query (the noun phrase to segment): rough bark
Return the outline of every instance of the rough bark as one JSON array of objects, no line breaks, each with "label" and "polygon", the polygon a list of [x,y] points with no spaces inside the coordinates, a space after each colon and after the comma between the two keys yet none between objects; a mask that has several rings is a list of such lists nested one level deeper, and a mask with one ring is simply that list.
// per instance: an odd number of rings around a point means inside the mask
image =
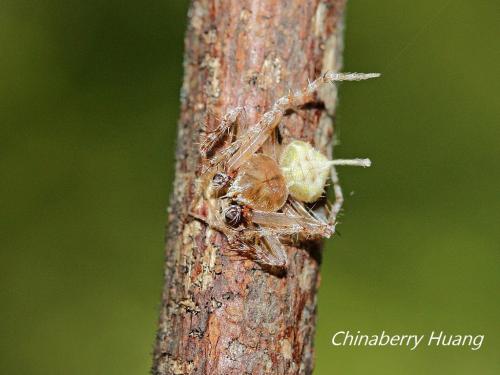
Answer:
[{"label": "rough bark", "polygon": [[[185,43],[184,81],[181,94],[181,106],[176,155],[176,176],[169,210],[165,268],[165,282],[152,370],[156,374],[311,374],[313,367],[313,339],[315,330],[316,294],[319,283],[320,244],[313,242],[296,247],[287,247],[289,266],[286,273],[278,275],[264,271],[254,262],[228,250],[224,236],[189,217],[188,211],[195,194],[195,182],[202,163],[198,148],[202,132],[213,128],[227,109],[241,105],[245,106],[247,120],[253,124],[275,99],[291,89],[300,88],[326,70],[339,70],[341,60],[343,0],[194,0],[189,11],[189,23]],[[333,130],[332,122],[336,99],[336,88],[331,86],[321,92],[317,101],[306,110],[286,116],[279,129],[285,143],[292,138],[305,140],[329,154]]]}]

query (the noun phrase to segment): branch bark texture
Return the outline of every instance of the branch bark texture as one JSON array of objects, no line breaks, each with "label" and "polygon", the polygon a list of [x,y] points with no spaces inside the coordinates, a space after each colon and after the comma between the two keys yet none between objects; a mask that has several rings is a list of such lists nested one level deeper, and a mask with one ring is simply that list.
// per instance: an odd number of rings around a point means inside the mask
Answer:
[{"label": "branch bark texture", "polygon": [[[316,294],[319,283],[320,244],[315,242],[287,248],[289,263],[286,273],[278,275],[265,272],[254,262],[228,250],[224,236],[190,217],[188,213],[196,193],[196,177],[203,164],[198,148],[202,132],[211,130],[228,109],[241,105],[246,109],[246,121],[254,124],[276,99],[291,89],[299,89],[326,70],[337,71],[341,66],[343,0],[194,0],[189,11],[189,23],[185,43],[184,80],[181,95],[181,114],[178,127],[175,182],[169,210],[165,266],[165,281],[152,369],[153,374],[311,374],[313,367],[313,340],[315,328]],[[317,103],[306,110],[286,116],[279,128],[284,143],[296,138],[307,141],[327,154],[331,152],[336,91],[332,85],[320,92]]]}]

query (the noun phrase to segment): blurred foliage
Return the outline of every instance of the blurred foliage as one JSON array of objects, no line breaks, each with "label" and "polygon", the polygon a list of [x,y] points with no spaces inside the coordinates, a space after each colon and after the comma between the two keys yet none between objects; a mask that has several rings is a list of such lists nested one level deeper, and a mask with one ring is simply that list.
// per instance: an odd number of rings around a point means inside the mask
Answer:
[{"label": "blurred foliage", "polygon": [[[2,236],[0,374],[144,374],[148,372],[162,284],[163,237],[166,207],[173,177],[173,153],[182,70],[182,53],[187,1],[3,0],[0,4],[0,122],[1,232]],[[371,83],[342,84],[338,123],[341,144],[336,150],[337,157],[369,156],[375,165],[365,170],[344,168],[340,172],[347,198],[340,236],[327,243],[322,271],[317,340],[317,374],[423,374],[500,374],[499,285],[499,182],[499,38],[498,9],[496,1],[359,1],[349,2],[344,60],[346,71],[381,71],[384,77]],[[482,349],[474,352],[466,348],[419,348],[415,353],[403,348],[333,348],[330,343],[332,333],[346,329],[372,334],[380,332],[426,334],[433,330],[487,335]]]}]

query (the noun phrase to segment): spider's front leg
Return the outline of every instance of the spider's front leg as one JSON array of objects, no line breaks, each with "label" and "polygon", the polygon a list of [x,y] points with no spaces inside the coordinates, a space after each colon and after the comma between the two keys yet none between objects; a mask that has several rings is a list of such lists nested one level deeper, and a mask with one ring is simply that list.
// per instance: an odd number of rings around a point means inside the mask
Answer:
[{"label": "spider's front leg", "polygon": [[[244,107],[236,107],[236,108],[229,110],[223,117],[216,129],[206,134],[200,146],[200,152],[204,158],[208,158],[207,165],[202,170],[202,175],[204,175],[229,159],[240,146],[240,142],[236,141],[233,142],[234,130],[235,126],[239,129],[241,119],[241,115],[244,111]],[[226,144],[218,150],[216,154],[209,159],[209,155],[213,153],[217,145],[221,144],[225,140]]]},{"label": "spider's front leg", "polygon": [[289,110],[295,110],[311,102],[320,87],[326,84],[331,84],[342,81],[360,81],[379,77],[380,73],[339,73],[331,71],[328,71],[315,80],[309,83],[307,87],[289,94],[278,99],[274,104],[273,109],[285,112]]},{"label": "spider's front leg", "polygon": [[273,110],[266,112],[258,123],[251,127],[243,134],[237,138],[236,142],[238,142],[238,150],[227,160],[227,170],[229,173],[234,172],[250,158],[264,143],[270,135],[273,130],[278,126],[283,116],[283,112],[279,110],[273,109]]},{"label": "spider's front leg", "polygon": [[379,73],[338,73],[329,71],[324,74],[312,82],[305,88],[288,94],[278,99],[270,110],[263,115],[261,120],[242,135],[238,137],[239,146],[237,151],[230,157],[227,163],[227,168],[229,172],[235,171],[253,155],[264,143],[270,135],[273,130],[279,125],[285,113],[289,110],[295,110],[304,105],[310,102],[314,99],[314,95],[321,86],[328,83],[332,84],[339,81],[357,81],[380,77]]},{"label": "spider's front leg", "polygon": [[230,110],[225,114],[217,127],[212,131],[206,133],[204,138],[200,146],[200,151],[203,157],[207,157],[222,140],[229,135],[230,135],[231,129],[237,121],[243,111],[243,107],[237,107]]}]

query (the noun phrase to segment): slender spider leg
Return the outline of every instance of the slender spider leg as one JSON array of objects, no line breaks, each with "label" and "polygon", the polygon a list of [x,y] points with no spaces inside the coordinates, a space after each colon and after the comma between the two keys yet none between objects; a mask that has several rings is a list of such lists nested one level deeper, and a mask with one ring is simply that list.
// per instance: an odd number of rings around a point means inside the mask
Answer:
[{"label": "slender spider leg", "polygon": [[253,256],[258,260],[265,264],[273,266],[287,266],[281,260],[272,253],[263,249],[255,240],[258,233],[254,231],[251,233],[247,233],[243,236],[239,236],[239,232],[233,228],[229,228],[220,217],[219,215],[215,214],[215,218],[211,217],[205,217],[194,212],[190,212],[189,215],[196,219],[201,221],[208,225],[208,227],[215,230],[224,235],[227,241],[229,249],[238,253],[248,254]]},{"label": "slender spider leg", "polygon": [[227,169],[229,173],[234,172],[256,152],[268,138],[271,132],[280,122],[283,116],[283,112],[279,110],[273,109],[273,110],[266,112],[258,123],[249,129],[236,140],[242,143],[241,144],[237,151],[230,157],[227,163]]},{"label": "slender spider leg", "polygon": [[330,213],[328,217],[328,223],[333,226],[333,230],[335,231],[335,226],[337,223],[337,217],[342,207],[344,200],[342,189],[339,180],[337,172],[335,166],[356,166],[367,167],[371,166],[371,159],[335,159],[330,162],[331,168],[330,174],[330,178],[332,182],[335,200],[331,207]]},{"label": "slender spider leg", "polygon": [[211,171],[215,169],[226,160],[227,160],[238,150],[242,143],[237,140],[228,145],[217,152],[215,156],[208,160],[207,164],[202,170],[202,175],[204,175]]},{"label": "slender spider leg", "polygon": [[236,124],[236,135],[239,136],[247,131],[249,125],[248,114],[245,108],[241,106],[236,108],[240,111]]},{"label": "slender spider leg", "polygon": [[331,226],[327,223],[321,221],[309,215],[306,216],[295,211],[295,215],[290,215],[287,213],[259,211],[255,210],[252,213],[252,222],[264,227],[272,233],[280,235],[291,235],[302,232],[305,232],[306,236],[314,237],[315,236],[330,237],[333,232]]},{"label": "slender spider leg", "polygon": [[[300,216],[299,213],[292,208],[291,204],[285,204],[285,206],[283,206],[282,211],[285,214],[291,217],[296,218]],[[289,200],[291,200],[294,198],[289,197]]]},{"label": "slender spider leg", "polygon": [[275,110],[280,110],[284,112],[290,110],[294,110],[310,102],[314,99],[314,95],[323,84],[333,84],[334,82],[347,81],[360,81],[379,77],[380,73],[339,73],[331,71],[328,71],[310,83],[304,88],[293,93],[289,93],[289,94],[280,98],[274,103],[273,108]]},{"label": "slender spider leg", "polygon": [[295,213],[295,215],[300,215],[304,218],[318,225],[331,225],[323,218],[319,217],[317,213],[312,210],[305,207],[303,203],[291,197],[290,201],[290,205],[284,208],[291,207],[291,211]]},{"label": "slender spider leg", "polygon": [[356,158],[354,159],[336,159],[329,161],[330,165],[335,166],[353,166],[366,167],[370,167],[371,165],[371,160],[367,158],[362,159],[360,158]]},{"label": "slender spider leg", "polygon": [[214,131],[207,135],[200,148],[202,154],[205,158],[223,138],[227,138],[230,140],[229,144],[219,149],[215,155],[209,159],[206,166],[205,165],[200,174],[205,175],[214,170],[219,165],[224,162],[239,149],[241,142],[237,140],[233,141],[235,126],[237,129],[236,134],[240,133],[240,132],[243,127],[240,120],[241,114],[244,113],[244,107],[237,107],[228,111],[217,128]]},{"label": "slender spider leg", "polygon": [[278,126],[286,111],[296,109],[306,104],[314,99],[314,95],[321,86],[328,83],[332,83],[340,81],[356,81],[379,77],[379,73],[338,73],[329,71],[322,75],[314,81],[309,83],[307,87],[279,98],[273,105],[272,109],[265,113],[257,124],[247,130],[247,132],[238,137],[241,141],[241,145],[238,149],[229,159],[227,163],[228,172],[236,171],[246,160],[260,148],[269,136],[271,131]]},{"label": "slender spider leg", "polygon": [[279,160],[280,154],[281,148],[280,150],[281,145],[279,145],[276,132],[272,131],[269,136],[267,140],[263,143],[262,148],[262,153],[265,155],[269,156],[275,160]]},{"label": "slender spider leg", "polygon": [[230,240],[228,238],[231,250],[244,254],[251,257],[256,261],[261,264],[273,267],[280,267],[278,268],[286,267],[288,262],[286,251],[283,245],[279,240],[277,236],[266,231],[265,234],[244,241],[235,238]]},{"label": "slender spider leg", "polygon": [[254,257],[256,261],[269,266],[278,267],[287,267],[287,256],[284,247],[275,233],[267,229],[253,228],[254,229],[247,228],[243,231],[232,228],[227,225],[219,213],[222,206],[212,204],[209,208],[209,216],[204,216],[194,212],[189,212],[190,216],[205,223],[211,228],[216,230],[224,234],[228,242],[230,249],[240,253],[246,253]]},{"label": "slender spider leg", "polygon": [[200,146],[200,150],[203,156],[206,157],[222,139],[229,134],[230,134],[230,130],[237,121],[240,114],[243,110],[243,107],[237,107],[230,110],[225,114],[217,127],[212,131],[206,134]]},{"label": "slender spider leg", "polygon": [[286,267],[288,263],[288,259],[286,251],[283,245],[277,236],[270,233],[265,235],[261,236],[263,247],[258,244],[255,247],[255,253],[258,259],[265,264],[276,267]]},{"label": "slender spider leg", "polygon": [[340,183],[337,172],[334,164],[331,167],[331,178],[330,176],[332,182],[335,200],[331,207],[329,216],[328,217],[328,222],[333,226],[333,230],[335,233],[335,227],[337,223],[337,217],[342,207],[344,200],[342,189]]}]

